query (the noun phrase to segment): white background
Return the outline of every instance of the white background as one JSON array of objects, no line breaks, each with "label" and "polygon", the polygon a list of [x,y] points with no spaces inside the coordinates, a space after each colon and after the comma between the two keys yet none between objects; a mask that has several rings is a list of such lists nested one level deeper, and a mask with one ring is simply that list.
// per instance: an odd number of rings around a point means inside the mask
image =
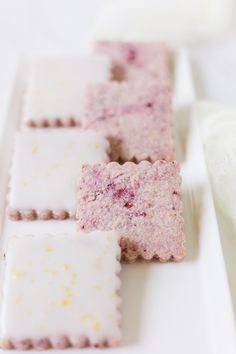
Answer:
[{"label": "white background", "polygon": [[[59,52],[74,52],[81,51],[86,43],[93,25],[96,20],[103,5],[105,4],[106,0],[0,0],[0,127],[7,108],[7,99],[14,74],[14,70],[18,57],[24,55],[31,53]],[[194,71],[195,81],[199,97],[218,100],[228,104],[235,105],[236,97],[236,30],[232,26],[231,30],[227,33],[216,39],[203,45],[199,44],[190,49]]]}]

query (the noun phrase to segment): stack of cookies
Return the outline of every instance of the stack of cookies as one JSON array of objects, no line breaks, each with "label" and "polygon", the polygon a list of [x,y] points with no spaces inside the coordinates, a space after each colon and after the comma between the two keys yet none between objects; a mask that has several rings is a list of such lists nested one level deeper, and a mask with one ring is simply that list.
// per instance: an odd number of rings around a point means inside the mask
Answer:
[{"label": "stack of cookies", "polygon": [[184,257],[184,243],[180,168],[175,160],[175,151],[172,134],[172,94],[169,63],[170,55],[165,45],[158,43],[131,43],[103,41],[96,43],[93,56],[75,58],[47,58],[34,61],[30,70],[23,106],[20,132],[16,133],[9,187],[7,216],[14,222],[42,220],[48,224],[52,218],[61,224],[67,219],[75,220],[74,232],[46,234],[39,229],[35,234],[11,234],[6,248],[1,321],[1,346],[5,349],[41,349],[94,346],[92,347],[117,346],[121,339],[120,317],[119,276],[121,259],[132,263],[138,259],[167,261],[172,260],[178,261]]}]

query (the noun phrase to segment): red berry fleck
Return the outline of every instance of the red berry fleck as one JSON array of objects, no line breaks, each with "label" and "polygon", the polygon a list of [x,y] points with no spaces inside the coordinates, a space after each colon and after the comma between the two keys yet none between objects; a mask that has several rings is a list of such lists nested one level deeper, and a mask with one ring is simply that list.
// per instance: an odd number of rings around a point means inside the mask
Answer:
[{"label": "red berry fleck", "polygon": [[136,57],[136,51],[133,49],[129,49],[127,52],[127,60],[128,62],[132,62],[135,61]]},{"label": "red berry fleck", "polygon": [[136,212],[134,215],[137,217],[141,217],[139,216],[143,217],[141,216],[146,217],[147,213],[146,215],[146,212]]},{"label": "red berry fleck", "polygon": [[116,189],[118,190],[114,191],[114,194],[113,194],[115,198],[119,198],[118,199],[122,197],[125,193],[125,188],[120,188],[122,189]]},{"label": "red berry fleck", "polygon": [[127,201],[124,205],[125,208],[129,209],[133,207],[133,204],[128,202]]}]

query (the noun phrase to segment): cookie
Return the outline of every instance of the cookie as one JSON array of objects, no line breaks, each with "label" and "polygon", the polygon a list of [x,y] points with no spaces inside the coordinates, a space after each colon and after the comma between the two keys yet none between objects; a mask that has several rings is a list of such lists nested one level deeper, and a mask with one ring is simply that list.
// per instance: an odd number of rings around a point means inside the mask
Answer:
[{"label": "cookie", "polygon": [[8,215],[11,220],[19,220],[24,219],[29,220],[40,219],[44,220],[51,219],[65,219],[74,217],[76,208],[76,201],[77,179],[81,172],[81,165],[84,163],[105,163],[109,161],[108,154],[109,144],[102,133],[89,131],[83,132],[76,129],[47,130],[41,129],[19,132],[16,136],[14,153],[11,171],[8,199]]},{"label": "cookie", "polygon": [[120,281],[118,277],[120,270],[120,250],[116,233],[95,231],[89,234],[58,234],[52,235],[46,234],[15,236],[10,239],[6,252],[4,275],[2,310],[1,321],[1,339],[0,344],[3,349],[42,349],[93,346],[94,347],[115,346],[119,344],[121,336],[119,307],[120,301],[119,293]]},{"label": "cookie", "polygon": [[99,164],[91,166],[85,165],[79,182],[77,215],[78,223],[78,229],[87,232],[94,230],[117,230],[121,237],[122,258],[131,261],[140,258],[148,260],[155,258],[165,262],[172,259],[177,261],[182,259],[185,253],[184,246],[184,241],[182,209],[181,178],[179,172],[179,166],[177,162],[158,161],[153,164],[145,161],[138,164],[128,162],[123,165],[113,162],[106,165]]}]

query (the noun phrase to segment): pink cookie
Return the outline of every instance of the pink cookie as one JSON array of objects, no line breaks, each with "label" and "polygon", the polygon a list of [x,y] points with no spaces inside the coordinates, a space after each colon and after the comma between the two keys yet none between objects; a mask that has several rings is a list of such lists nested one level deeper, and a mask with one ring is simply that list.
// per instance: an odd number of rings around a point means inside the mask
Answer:
[{"label": "pink cookie", "polygon": [[106,41],[98,41],[95,46],[96,52],[109,55],[113,62],[113,78],[118,81],[129,80],[138,80],[142,81],[148,79],[169,80],[169,54],[165,44],[163,43],[125,42],[116,41],[118,42]]},{"label": "pink cookie", "polygon": [[108,83],[92,85],[88,88],[86,97],[84,123],[86,128],[103,131],[110,140],[112,150],[111,157],[114,161],[120,158],[123,161],[135,159],[137,161],[147,159],[154,161],[158,159],[169,160],[173,160],[175,156],[172,135],[172,129],[171,90],[169,84],[159,83],[147,83],[134,82],[130,83],[126,82],[121,83],[113,82]]},{"label": "pink cookie", "polygon": [[92,230],[116,230],[120,232],[123,258],[132,261],[139,257],[149,260],[155,258],[165,262],[171,259],[178,261],[185,255],[182,211],[181,178],[179,172],[179,166],[177,162],[158,161],[153,164],[144,161],[138,164],[128,162],[123,165],[113,162],[106,165],[99,164],[92,166],[84,165],[79,187],[77,216],[79,229],[88,232]]}]

